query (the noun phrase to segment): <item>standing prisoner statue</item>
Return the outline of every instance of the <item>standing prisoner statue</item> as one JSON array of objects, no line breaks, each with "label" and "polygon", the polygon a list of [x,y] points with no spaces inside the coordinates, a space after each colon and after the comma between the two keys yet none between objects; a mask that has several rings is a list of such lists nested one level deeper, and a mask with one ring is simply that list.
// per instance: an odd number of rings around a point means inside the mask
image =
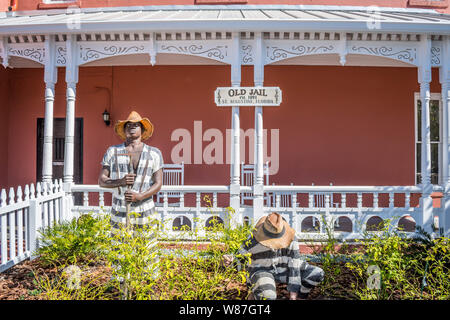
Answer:
[{"label": "standing prisoner statue", "polygon": [[[116,133],[124,142],[118,145],[110,146],[104,155],[102,162],[102,168],[97,182],[101,187],[114,188],[112,199],[111,220],[112,233],[116,232],[128,222],[133,230],[142,229],[155,224],[155,205],[152,196],[161,190],[163,173],[163,158],[159,149],[148,145],[143,142],[152,136],[154,128],[152,123],[146,118],[142,118],[137,112],[132,111],[126,120],[118,121],[114,128]],[[148,248],[157,247],[157,240],[155,232],[148,232]]]}]

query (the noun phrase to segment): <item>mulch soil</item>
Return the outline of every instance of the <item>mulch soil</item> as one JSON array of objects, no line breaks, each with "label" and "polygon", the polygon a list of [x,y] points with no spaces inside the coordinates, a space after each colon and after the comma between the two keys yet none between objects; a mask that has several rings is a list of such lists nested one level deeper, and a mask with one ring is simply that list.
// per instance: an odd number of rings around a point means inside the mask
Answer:
[{"label": "mulch soil", "polygon": [[[26,260],[16,265],[0,274],[0,300],[48,300],[47,295],[43,292],[36,279],[56,279],[61,275],[62,271],[52,266],[43,266],[39,258],[32,260]],[[354,275],[342,262],[339,266],[340,273],[333,276],[333,283],[329,284],[322,284],[312,289],[307,299],[310,300],[334,300],[357,299],[352,293],[350,284],[357,282]],[[95,285],[105,285],[111,278],[112,270],[104,265],[100,260],[85,266],[84,274],[89,274],[90,281]],[[222,296],[226,297],[230,300],[234,300],[245,299],[248,295],[248,288],[240,282],[235,282],[231,281],[226,287]],[[285,300],[289,299],[289,294],[286,288],[286,284],[277,284],[277,299],[281,300]],[[164,244],[163,247],[167,249],[174,249],[178,248],[189,249],[193,249],[192,245],[181,245]],[[207,249],[208,245],[201,245],[200,247],[196,246],[196,250],[203,250]],[[119,297],[116,291],[111,294],[111,298]],[[322,266],[318,263],[308,262],[320,267]]]}]

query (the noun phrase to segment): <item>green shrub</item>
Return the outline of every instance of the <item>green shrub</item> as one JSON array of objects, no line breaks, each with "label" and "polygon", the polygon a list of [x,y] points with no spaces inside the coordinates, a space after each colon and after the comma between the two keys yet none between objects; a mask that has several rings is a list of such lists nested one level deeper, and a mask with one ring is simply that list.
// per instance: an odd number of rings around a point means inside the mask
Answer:
[{"label": "green shrub", "polygon": [[60,223],[44,229],[40,232],[40,247],[37,251],[44,265],[49,265],[60,266],[85,262],[97,258],[102,255],[107,247],[109,230],[109,218],[105,217],[94,218],[89,215],[83,215],[78,219],[73,219],[72,221]]},{"label": "green shrub", "polygon": [[[215,299],[245,298],[247,293],[246,279],[248,274],[245,269],[239,271],[223,265],[223,254],[236,254],[241,245],[251,235],[252,225],[239,225],[234,219],[234,210],[227,207],[228,213],[225,224],[213,219],[210,227],[205,229],[205,237],[200,237],[201,230],[190,230],[189,235],[195,240],[190,243],[191,250],[178,249],[174,250],[164,250],[160,247],[149,246],[149,237],[161,239],[167,238],[156,224],[151,224],[139,229],[132,230],[120,225],[113,233],[108,216],[97,218],[85,216],[79,219],[55,225],[42,231],[41,242],[43,246],[38,250],[43,264],[56,266],[60,269],[71,264],[83,272],[77,288],[74,289],[62,270],[56,277],[50,278],[45,275],[37,278],[40,290],[50,299],[131,299],[135,300],[152,299]],[[88,264],[93,260],[101,263],[111,273],[99,284],[90,278]],[[208,244],[208,250],[200,250],[199,243]]]},{"label": "green shrub", "polygon": [[356,293],[360,299],[448,299],[450,292],[450,261],[449,238],[429,239],[427,244],[408,238],[399,230],[391,226],[388,220],[381,232],[368,234],[363,242],[364,248],[363,252],[356,255],[351,263],[347,263],[347,267],[353,270],[358,277],[359,281],[353,285]]}]

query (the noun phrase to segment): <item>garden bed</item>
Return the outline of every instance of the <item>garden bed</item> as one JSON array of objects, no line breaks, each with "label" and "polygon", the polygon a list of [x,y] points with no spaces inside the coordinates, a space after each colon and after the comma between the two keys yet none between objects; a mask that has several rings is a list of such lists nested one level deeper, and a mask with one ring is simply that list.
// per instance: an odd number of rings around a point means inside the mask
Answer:
[{"label": "garden bed", "polygon": [[[246,269],[238,270],[232,266],[224,267],[223,254],[237,255],[242,244],[251,234],[251,227],[244,225],[226,229],[221,224],[216,231],[211,229],[207,243],[203,237],[191,242],[159,243],[158,247],[149,245],[148,233],[122,230],[118,233],[111,231],[109,217],[97,218],[85,217],[43,230],[37,260],[27,260],[0,274],[0,300],[145,300],[239,300],[248,299],[250,292],[246,282],[248,275]],[[390,300],[411,299],[450,300],[450,239],[443,237],[434,239],[425,233],[417,239],[408,239],[398,232],[387,227],[383,232],[369,235],[357,246],[340,244],[330,236],[328,240],[320,245],[310,243],[308,255],[300,248],[304,260],[323,269],[325,274],[324,280],[309,293],[308,300],[385,299]],[[278,284],[276,297],[281,300],[289,299],[286,285]]]},{"label": "garden bed", "polygon": [[[48,300],[49,296],[38,283],[38,279],[56,279],[61,275],[62,271],[55,267],[48,266],[44,268],[39,258],[31,261],[27,260],[0,274],[0,300]],[[353,299],[357,298],[351,291],[350,283],[355,282],[355,277],[353,273],[342,264],[342,273],[335,277],[335,282],[330,288],[329,292],[322,292],[323,288],[319,287],[313,288],[308,297],[308,300],[332,300]],[[216,289],[222,291],[219,295],[230,300],[237,300],[246,299],[249,293],[246,285],[239,281],[229,280],[223,287]],[[95,280],[94,284],[98,287],[107,287],[112,275],[111,268],[107,267],[104,263],[100,263],[90,265],[86,268],[85,272],[90,274],[90,278]],[[286,300],[290,297],[286,288],[286,284],[277,284],[277,299],[282,300]],[[111,285],[104,296],[105,299],[109,299],[116,300],[120,299],[120,292]],[[320,262],[314,265],[321,266]],[[174,291],[170,295],[175,296]]]}]

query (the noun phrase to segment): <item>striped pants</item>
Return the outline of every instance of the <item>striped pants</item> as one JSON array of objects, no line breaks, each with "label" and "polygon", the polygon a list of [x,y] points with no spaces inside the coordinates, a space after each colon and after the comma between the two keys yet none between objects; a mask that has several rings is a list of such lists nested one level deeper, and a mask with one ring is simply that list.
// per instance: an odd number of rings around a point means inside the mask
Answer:
[{"label": "striped pants", "polygon": [[[249,280],[252,286],[252,292],[256,300],[276,300],[277,296],[276,287],[276,283],[286,283],[286,276],[281,277],[276,274],[263,270],[257,270],[252,272]],[[324,280],[324,271],[319,267],[308,264],[305,261],[300,268],[301,282],[298,297],[305,298],[312,288]]]}]

